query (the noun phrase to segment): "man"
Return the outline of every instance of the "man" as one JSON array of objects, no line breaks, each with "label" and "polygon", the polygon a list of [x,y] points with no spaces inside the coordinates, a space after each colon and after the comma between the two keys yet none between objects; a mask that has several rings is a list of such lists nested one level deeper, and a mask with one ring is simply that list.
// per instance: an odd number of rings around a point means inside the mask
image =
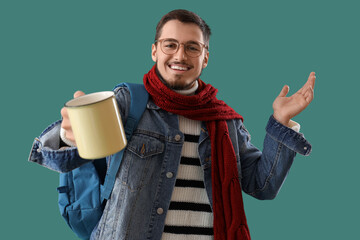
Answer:
[{"label": "man", "polygon": [[[144,84],[151,97],[136,131],[127,146],[112,194],[105,207],[101,220],[93,232],[91,239],[250,239],[243,206],[241,190],[259,199],[273,199],[278,192],[290,168],[296,153],[307,155],[311,152],[311,147],[301,134],[290,128],[298,125],[290,120],[305,109],[312,100],[315,80],[315,74],[311,73],[308,80],[300,90],[290,97],[286,96],[289,89],[285,86],[273,103],[274,114],[270,118],[266,128],[267,132],[262,153],[250,143],[250,136],[242,122],[243,118],[223,102],[216,99],[217,90],[199,79],[202,71],[207,65],[209,58],[208,50],[210,33],[210,28],[197,14],[184,10],[174,10],[163,17],[158,24],[154,43],[152,47],[152,58],[156,64],[144,77]],[[76,154],[76,148],[59,149],[59,135],[61,123],[62,139],[70,145],[76,145],[66,110],[62,109],[63,120],[50,126],[34,145],[30,160],[41,164],[58,171],[67,171],[82,165],[86,160],[79,159]],[[130,99],[129,91],[119,87],[115,92],[123,120],[126,121]],[[51,159],[45,159],[49,152],[56,155],[56,162]],[[77,91],[75,97],[85,94]]]}]

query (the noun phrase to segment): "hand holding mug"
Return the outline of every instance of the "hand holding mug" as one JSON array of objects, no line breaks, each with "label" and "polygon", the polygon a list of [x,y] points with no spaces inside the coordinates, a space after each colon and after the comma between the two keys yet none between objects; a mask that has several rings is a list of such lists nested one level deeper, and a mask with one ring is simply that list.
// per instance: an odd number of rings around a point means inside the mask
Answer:
[{"label": "hand holding mug", "polygon": [[[71,126],[71,125],[66,107],[63,107],[61,110],[62,121],[61,126],[65,131],[65,137],[69,140],[75,143],[76,145],[76,143],[73,132]],[[76,98],[85,95],[85,93],[81,91],[76,91],[74,94],[74,98]]]},{"label": "hand holding mug", "polygon": [[96,159],[105,157],[116,153],[123,149],[127,143],[125,132],[122,124],[121,117],[114,92],[110,91],[97,92],[85,95],[82,91],[76,91],[73,99],[65,103],[65,108],[61,111],[63,118],[62,126],[65,130],[65,138],[76,143],[76,146],[80,156],[85,159]]}]

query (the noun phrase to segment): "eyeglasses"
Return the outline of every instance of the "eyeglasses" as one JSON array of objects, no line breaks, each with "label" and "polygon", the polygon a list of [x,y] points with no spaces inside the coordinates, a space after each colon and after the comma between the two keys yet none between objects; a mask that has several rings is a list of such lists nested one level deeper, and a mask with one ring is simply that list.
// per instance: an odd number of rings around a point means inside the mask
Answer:
[{"label": "eyeglasses", "polygon": [[184,45],[184,50],[187,56],[192,57],[197,57],[201,55],[203,51],[204,48],[208,50],[208,46],[202,43],[195,41],[191,41],[184,43],[179,43],[176,39],[166,38],[165,39],[161,39],[154,42],[156,43],[158,42],[163,53],[169,55],[174,54],[179,50],[180,46],[180,45]]}]

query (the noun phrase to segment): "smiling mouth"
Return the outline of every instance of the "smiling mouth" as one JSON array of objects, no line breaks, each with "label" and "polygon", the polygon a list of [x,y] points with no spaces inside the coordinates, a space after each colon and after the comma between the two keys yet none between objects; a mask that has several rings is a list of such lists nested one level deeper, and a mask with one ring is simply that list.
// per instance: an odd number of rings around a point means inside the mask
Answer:
[{"label": "smiling mouth", "polygon": [[191,67],[182,65],[177,65],[169,64],[168,67],[174,70],[181,71],[187,71],[191,69]]}]

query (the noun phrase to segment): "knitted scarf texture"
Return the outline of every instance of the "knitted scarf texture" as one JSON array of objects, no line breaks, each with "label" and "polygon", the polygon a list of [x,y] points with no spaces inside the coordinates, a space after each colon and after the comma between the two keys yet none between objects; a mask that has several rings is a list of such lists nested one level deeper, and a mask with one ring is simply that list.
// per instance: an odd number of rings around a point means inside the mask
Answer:
[{"label": "knitted scarf texture", "polygon": [[243,117],[237,113],[224,102],[215,98],[218,90],[198,79],[199,87],[195,95],[191,96],[185,96],[175,92],[163,84],[156,72],[156,63],[149,72],[145,74],[143,79],[145,87],[155,104],[159,106],[163,110],[186,117],[190,119],[206,122],[207,129],[211,140],[211,155],[212,187],[213,209],[214,221],[213,223],[215,240],[250,240],[250,235],[244,210],[241,187],[239,182],[235,152],[230,138],[226,121],[230,119],[239,119],[243,120]]}]

